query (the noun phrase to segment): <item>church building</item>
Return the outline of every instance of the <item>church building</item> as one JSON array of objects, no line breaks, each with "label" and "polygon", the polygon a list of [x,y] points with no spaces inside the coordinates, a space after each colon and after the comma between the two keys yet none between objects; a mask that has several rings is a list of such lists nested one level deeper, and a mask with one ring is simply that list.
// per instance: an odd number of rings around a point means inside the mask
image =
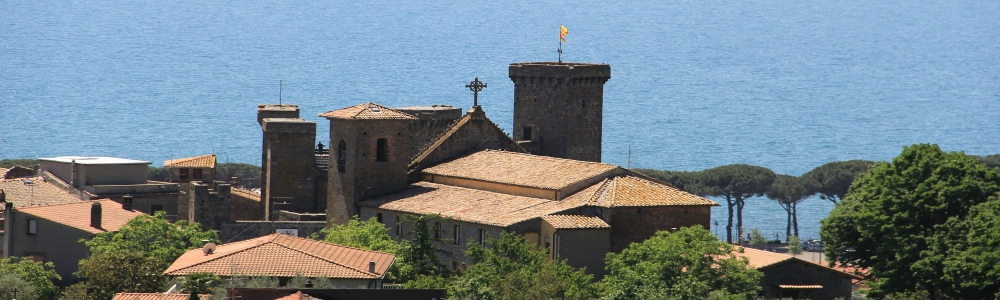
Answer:
[{"label": "church building", "polygon": [[[536,62],[510,64],[508,74],[514,85],[514,126],[511,137],[490,120],[478,101],[464,114],[450,106],[423,106],[394,109],[374,103],[364,103],[319,114],[329,120],[329,153],[315,149],[316,124],[300,119],[297,105],[258,105],[258,119],[263,129],[262,158],[262,199],[267,209],[326,214],[330,224],[346,224],[351,217],[375,218],[387,226],[395,237],[407,238],[410,228],[403,221],[407,215],[439,214],[446,219],[432,225],[452,244],[439,246],[454,254],[457,262],[465,262],[462,252],[471,243],[484,243],[487,237],[498,237],[501,231],[514,232],[546,250],[553,259],[565,259],[573,267],[586,267],[588,272],[603,277],[605,254],[646,239],[658,231],[690,226],[709,226],[711,207],[719,204],[619,166],[601,163],[603,87],[611,75],[609,64]],[[475,94],[487,86],[477,79],[468,86]]]}]

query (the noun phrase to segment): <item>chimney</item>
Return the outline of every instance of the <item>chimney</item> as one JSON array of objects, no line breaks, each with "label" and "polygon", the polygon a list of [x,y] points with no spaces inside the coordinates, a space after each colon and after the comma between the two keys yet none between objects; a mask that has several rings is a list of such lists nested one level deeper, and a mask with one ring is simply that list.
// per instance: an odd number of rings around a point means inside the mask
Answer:
[{"label": "chimney", "polygon": [[101,203],[94,201],[91,207],[91,219],[90,226],[96,228],[101,229],[102,213]]},{"label": "chimney", "polygon": [[375,268],[376,264],[375,261],[370,261],[369,264],[369,272],[371,273],[375,273]]},{"label": "chimney", "polygon": [[123,209],[131,211],[133,211],[133,197],[130,195],[124,195],[122,205]]},{"label": "chimney", "polygon": [[231,177],[230,184],[231,186],[236,187],[238,186],[238,178],[234,176],[235,177]]}]

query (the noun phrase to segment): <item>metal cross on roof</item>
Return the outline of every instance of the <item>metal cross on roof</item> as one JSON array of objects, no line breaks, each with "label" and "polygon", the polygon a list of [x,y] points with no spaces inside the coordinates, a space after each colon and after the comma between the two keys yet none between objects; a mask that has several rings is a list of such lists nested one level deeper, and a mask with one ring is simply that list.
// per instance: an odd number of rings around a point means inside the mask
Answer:
[{"label": "metal cross on roof", "polygon": [[483,89],[487,87],[486,83],[482,82],[476,77],[474,81],[470,82],[471,83],[465,86],[474,92],[474,107],[478,107],[478,92],[482,91]]}]

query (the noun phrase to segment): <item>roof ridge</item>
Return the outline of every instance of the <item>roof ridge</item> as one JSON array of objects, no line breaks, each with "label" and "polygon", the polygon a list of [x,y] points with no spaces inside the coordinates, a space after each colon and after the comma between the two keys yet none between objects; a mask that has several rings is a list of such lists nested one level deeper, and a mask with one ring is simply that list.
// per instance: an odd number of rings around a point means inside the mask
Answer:
[{"label": "roof ridge", "polygon": [[586,204],[596,206],[600,206],[599,203],[604,197],[608,191],[608,186],[612,180],[611,178],[603,178],[600,184],[601,185],[595,193],[589,198]]},{"label": "roof ridge", "polygon": [[[256,248],[271,242],[266,241],[261,243],[256,243],[250,246],[234,251],[229,252],[210,259],[198,262],[187,266],[172,270],[168,268],[167,270],[163,271],[164,274],[169,272],[171,273],[187,269],[224,258],[228,257],[240,252],[250,249]],[[250,240],[242,240],[244,241],[239,241],[228,244],[232,244],[249,241]],[[199,249],[197,248],[185,251],[185,253]],[[223,246],[227,244],[222,244],[217,246],[217,248]],[[236,274],[230,274],[234,276]]]},{"label": "roof ridge", "polygon": [[22,212],[26,209],[30,209],[32,210],[40,208],[44,208],[57,206],[68,205],[79,205],[83,203],[94,203],[92,202],[111,201],[117,204],[117,202],[109,198],[104,198],[100,199],[83,200],[76,202],[70,202],[53,204],[32,206],[23,208],[17,210]]},{"label": "roof ridge", "polygon": [[451,124],[448,129],[443,131],[434,138],[432,142],[427,144],[424,148],[417,152],[418,154],[412,158],[408,165],[408,169],[412,169],[417,164],[429,155],[446,140],[452,135],[456,133],[461,127],[472,119],[471,114],[467,112],[464,116]]},{"label": "roof ridge", "polygon": [[616,167],[620,168],[620,166],[601,162],[595,162],[582,160],[578,160],[566,158],[562,158],[550,156],[541,155],[529,153],[516,152],[499,149],[485,149],[485,151],[492,151],[510,153],[521,155],[529,156],[540,157],[544,159],[556,161],[567,161],[571,162],[588,164],[597,165],[603,165]]},{"label": "roof ridge", "polygon": [[[326,261],[333,264],[338,265],[351,270],[365,274],[371,275],[378,276],[378,274],[360,270],[350,266],[331,260],[309,252],[289,246],[278,243],[273,243],[282,247],[298,252],[308,255],[321,260]],[[341,245],[327,243],[331,245],[339,246]]]},{"label": "roof ridge", "polygon": [[312,242],[323,243],[339,247],[357,250],[362,251],[375,253],[382,254],[390,254],[394,255],[394,254],[386,252],[360,248],[343,245],[332,243],[326,242],[321,240],[317,240],[306,238],[288,235],[284,234],[280,234],[275,233],[270,235],[276,236],[276,238],[282,235],[287,236],[285,237],[292,238]]}]

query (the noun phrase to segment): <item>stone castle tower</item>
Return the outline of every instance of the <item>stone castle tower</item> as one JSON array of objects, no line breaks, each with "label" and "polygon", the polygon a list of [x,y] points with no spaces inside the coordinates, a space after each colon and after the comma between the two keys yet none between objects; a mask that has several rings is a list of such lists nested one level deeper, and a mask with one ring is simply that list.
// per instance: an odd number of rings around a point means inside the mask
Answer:
[{"label": "stone castle tower", "polygon": [[328,221],[345,224],[356,211],[355,204],[357,200],[394,192],[407,187],[407,166],[414,147],[411,142],[411,129],[417,118],[409,114],[400,112],[374,103],[367,103],[325,113],[319,116],[330,119],[330,129],[329,133],[331,158],[329,172],[329,191],[337,197],[328,202]]},{"label": "stone castle tower", "polygon": [[[316,160],[313,147],[316,134],[316,123],[299,119],[299,108],[295,105],[284,105],[262,104],[258,106],[258,120],[263,131],[261,164],[262,168],[261,185],[262,200],[265,201],[265,214],[271,220],[272,210],[286,210],[298,212],[323,212],[326,202],[317,200],[316,173]],[[325,194],[321,198],[325,199]]]},{"label": "stone castle tower", "polygon": [[579,160],[597,162],[601,161],[603,99],[603,87],[605,82],[610,79],[611,67],[605,64],[535,62],[513,63],[509,66],[509,76],[514,84],[514,118],[513,139],[524,149],[534,154]]}]

